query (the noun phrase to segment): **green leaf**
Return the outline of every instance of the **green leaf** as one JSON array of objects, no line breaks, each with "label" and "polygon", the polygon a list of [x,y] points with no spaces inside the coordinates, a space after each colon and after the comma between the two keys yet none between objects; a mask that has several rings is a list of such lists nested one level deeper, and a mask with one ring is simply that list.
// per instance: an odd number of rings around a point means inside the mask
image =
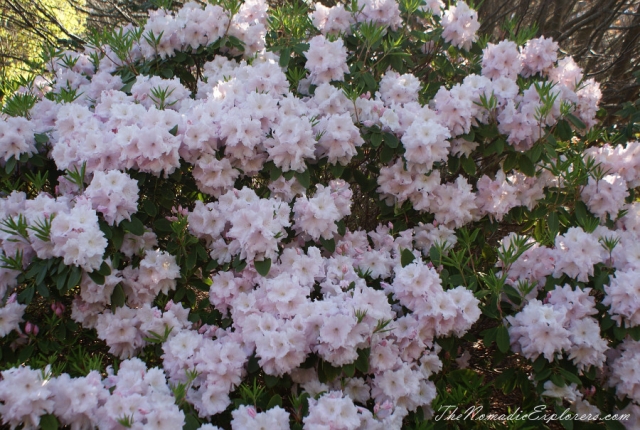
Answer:
[{"label": "green leaf", "polygon": [[195,267],[197,260],[198,255],[197,252],[192,250],[193,251],[191,251],[187,253],[186,264],[186,269],[191,270]]},{"label": "green leaf", "polygon": [[410,264],[415,260],[415,255],[408,249],[403,249],[401,252],[401,263],[402,267],[405,267]]},{"label": "green leaf", "polygon": [[535,176],[536,171],[535,166],[529,157],[523,154],[518,157],[518,168],[521,172],[530,177]]},{"label": "green leaf", "polygon": [[82,275],[82,270],[78,267],[74,266],[70,268],[69,275],[67,282],[67,288],[70,289],[78,285],[81,279]]},{"label": "green leaf", "polygon": [[303,172],[300,173],[298,172],[295,173],[295,176],[302,186],[307,190],[310,186],[311,181],[309,168]]},{"label": "green leaf", "polygon": [[572,383],[576,383],[578,386],[582,386],[582,382],[579,377],[575,374],[567,370],[560,368],[558,370],[564,379]]},{"label": "green leaf", "polygon": [[40,428],[43,430],[58,430],[59,425],[58,420],[55,415],[53,415],[48,414],[40,417]]},{"label": "green leaf", "polygon": [[98,271],[92,271],[94,272],[89,272],[88,275],[92,280],[94,282],[99,285],[103,285],[105,281],[105,276],[101,275]]},{"label": "green leaf", "polygon": [[108,277],[111,273],[111,269],[109,265],[106,261],[103,261],[98,271],[98,273],[106,277],[107,275]]},{"label": "green leaf", "polygon": [[587,209],[587,208],[584,202],[580,201],[576,201],[575,204],[575,213],[577,221],[582,225],[584,225],[588,218]]},{"label": "green leaf", "polygon": [[541,354],[533,363],[533,368],[535,373],[540,373],[548,363],[548,361]]},{"label": "green leaf", "polygon": [[438,265],[441,259],[441,255],[440,250],[439,248],[435,246],[431,246],[430,250],[429,251],[429,256],[432,262],[436,265]]},{"label": "green leaf", "polygon": [[376,148],[380,146],[382,142],[382,134],[374,132],[374,133],[371,134],[370,139],[372,146]]},{"label": "green leaf", "polygon": [[569,113],[566,117],[576,128],[582,130],[586,129],[586,124],[578,118],[578,117],[571,113]]},{"label": "green leaf", "polygon": [[271,259],[267,258],[261,261],[254,261],[254,265],[256,269],[257,272],[262,276],[267,276],[270,270],[271,264]]},{"label": "green leaf", "polygon": [[341,368],[333,366],[329,362],[321,361],[319,365],[318,375],[320,382],[325,383],[330,382],[334,380],[339,376],[341,372]]},{"label": "green leaf", "polygon": [[165,68],[160,71],[159,75],[167,79],[169,79],[173,78],[174,74],[172,69],[168,68]]},{"label": "green leaf", "polygon": [[559,387],[563,387],[566,385],[565,381],[559,374],[553,373],[552,374],[550,378],[550,379],[553,384]]},{"label": "green leaf", "polygon": [[496,338],[498,327],[493,327],[495,328],[487,329],[481,332],[481,334],[483,337],[483,342],[486,347],[496,340]]},{"label": "green leaf", "polygon": [[474,159],[466,156],[461,158],[461,164],[465,172],[473,177],[476,173],[476,165]]},{"label": "green leaf", "polygon": [[16,165],[17,161],[13,156],[6,162],[5,167],[5,172],[9,175],[12,173]]},{"label": "green leaf", "polygon": [[334,238],[329,239],[325,239],[321,237],[320,241],[322,245],[328,252],[333,253],[335,252],[335,242]]},{"label": "green leaf", "polygon": [[62,292],[65,288],[66,287],[66,283],[69,273],[69,268],[67,267],[68,268],[57,275],[56,280],[56,288],[60,291]]},{"label": "green leaf", "polygon": [[143,204],[144,210],[150,217],[155,217],[157,214],[157,208],[155,204],[150,200],[146,200]]},{"label": "green leaf", "polygon": [[503,325],[497,328],[496,341],[498,348],[502,353],[506,353],[509,349],[510,345],[510,339],[508,330],[506,326]]},{"label": "green leaf", "polygon": [[35,134],[34,136],[36,143],[43,144],[45,144],[49,142],[49,137],[45,134]]},{"label": "green leaf", "polygon": [[355,366],[355,361],[354,363],[348,364],[343,366],[342,369],[344,373],[347,377],[353,377],[355,374],[356,367]]},{"label": "green leaf", "polygon": [[337,165],[331,165],[330,170],[332,175],[336,178],[340,178],[343,174],[345,170],[345,166],[344,166],[340,164],[335,164]]},{"label": "green leaf", "polygon": [[112,311],[125,305],[126,297],[121,283],[118,283],[115,287],[111,296],[111,301]]},{"label": "green leaf", "polygon": [[131,221],[123,220],[122,225],[125,230],[137,236],[142,236],[145,230],[144,225],[135,215],[131,217]]},{"label": "green leaf", "polygon": [[394,149],[387,146],[383,146],[380,153],[379,159],[381,163],[386,164],[390,162],[393,158],[395,154],[395,153]]},{"label": "green leaf", "polygon": [[36,289],[39,294],[44,298],[48,298],[50,295],[49,289],[47,287],[44,283],[38,283]]},{"label": "green leaf", "polygon": [[169,222],[166,218],[159,218],[153,223],[155,231],[156,230],[162,232],[172,232],[171,224],[170,220]]},{"label": "green leaf", "polygon": [[273,408],[277,406],[282,407],[282,398],[280,395],[276,394],[275,395],[270,398],[272,399],[270,399],[266,409],[268,410]]},{"label": "green leaf", "polygon": [[364,349],[358,349],[358,357],[355,362],[356,369],[363,373],[368,373],[369,369],[369,360],[371,349],[367,348]]},{"label": "green leaf", "polygon": [[265,374],[264,377],[265,384],[268,388],[272,388],[276,386],[280,381],[280,378],[276,376]]},{"label": "green leaf", "polygon": [[558,121],[556,128],[556,134],[560,140],[567,141],[571,139],[573,135],[573,133],[570,124],[565,120],[563,119]]},{"label": "green leaf", "polygon": [[518,155],[519,154],[511,152],[513,153],[509,153],[503,163],[503,171],[506,173],[510,171],[516,167],[518,162]]},{"label": "green leaf", "polygon": [[198,419],[193,413],[190,413],[185,416],[185,425],[183,426],[183,430],[196,430],[200,428],[201,424]]},{"label": "green leaf", "polygon": [[118,249],[121,247],[124,239],[124,231],[122,228],[118,227],[114,227],[113,229],[112,227],[112,239],[114,247]]},{"label": "green leaf", "polygon": [[277,180],[283,174],[282,170],[273,163],[273,161],[270,161],[265,164],[265,168],[269,173],[270,180],[273,181]]},{"label": "green leaf", "polygon": [[399,140],[398,139],[394,134],[388,132],[384,132],[384,141],[386,145],[390,148],[397,148],[399,144]]},{"label": "green leaf", "polygon": [[175,125],[174,127],[169,130],[169,133],[174,136],[176,136],[178,132],[178,125]]},{"label": "green leaf", "polygon": [[35,291],[35,290],[34,286],[29,286],[19,294],[18,295],[18,301],[23,304],[30,304],[33,298]]},{"label": "green leaf", "polygon": [[557,234],[559,230],[559,220],[557,212],[551,212],[548,217],[547,222],[549,229],[552,234],[554,238]]},{"label": "green leaf", "polygon": [[287,68],[288,65],[291,58],[291,48],[287,47],[286,47],[280,51],[279,65],[283,68]]},{"label": "green leaf", "polygon": [[550,368],[543,368],[545,369],[540,372],[535,374],[535,375],[534,379],[537,381],[545,380],[549,378],[552,372],[552,369]]}]

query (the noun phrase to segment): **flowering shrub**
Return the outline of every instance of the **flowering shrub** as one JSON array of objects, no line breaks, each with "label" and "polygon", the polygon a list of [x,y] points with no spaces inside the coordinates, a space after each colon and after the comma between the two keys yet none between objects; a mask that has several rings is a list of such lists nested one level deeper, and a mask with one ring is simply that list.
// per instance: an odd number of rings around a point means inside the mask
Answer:
[{"label": "flowering shrub", "polygon": [[[456,426],[435,419],[444,406],[486,405],[495,393],[516,396],[523,411],[545,402],[550,411],[601,414],[628,412],[628,420],[606,422],[607,428],[636,428],[640,413],[637,363],[640,351],[639,253],[640,211],[633,189],[640,184],[640,145],[626,133],[607,133],[595,127],[600,90],[569,57],[559,58],[557,43],[507,29],[508,39],[494,44],[478,38],[477,13],[462,1],[448,7],[438,1],[401,0],[359,1],[333,7],[289,3],[272,11],[260,0],[203,5],[188,2],[180,11],[155,10],[142,27],[129,26],[95,36],[83,52],[54,52],[43,75],[5,101],[0,124],[0,162],[4,196],[0,201],[0,325],[1,347],[0,414],[9,427],[136,429],[394,429]],[[521,423],[539,429],[533,418]]]}]

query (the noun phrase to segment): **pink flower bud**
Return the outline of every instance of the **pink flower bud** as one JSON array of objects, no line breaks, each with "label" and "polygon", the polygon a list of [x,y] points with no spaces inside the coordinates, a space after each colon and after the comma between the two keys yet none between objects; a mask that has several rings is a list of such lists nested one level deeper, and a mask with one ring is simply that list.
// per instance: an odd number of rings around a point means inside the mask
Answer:
[{"label": "pink flower bud", "polygon": [[248,407],[247,410],[248,415],[252,418],[255,418],[257,414],[256,410],[252,407]]},{"label": "pink flower bud", "polygon": [[25,329],[24,330],[26,334],[31,334],[33,329],[33,326],[31,322],[27,322],[25,325]]},{"label": "pink flower bud", "polygon": [[33,325],[33,327],[32,332],[34,336],[37,336],[39,332],[39,327],[37,325]]},{"label": "pink flower bud", "polygon": [[7,303],[8,304],[15,303],[17,300],[17,295],[18,294],[14,293],[8,298]]}]

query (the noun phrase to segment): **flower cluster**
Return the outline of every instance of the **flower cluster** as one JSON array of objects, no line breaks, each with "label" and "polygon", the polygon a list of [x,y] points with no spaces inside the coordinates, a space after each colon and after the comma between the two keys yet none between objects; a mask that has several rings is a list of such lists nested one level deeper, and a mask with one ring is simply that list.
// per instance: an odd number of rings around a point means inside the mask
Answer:
[{"label": "flower cluster", "polygon": [[129,423],[128,427],[143,429],[174,429],[184,426],[184,414],[178,408],[162,370],[157,368],[147,369],[145,363],[138,359],[121,361],[117,375],[110,366],[107,378],[103,380],[97,371],[90,372],[86,377],[72,378],[65,374],[52,378],[47,368],[45,371],[32,369],[28,366],[9,369],[3,372],[0,382],[0,410],[3,421],[13,429],[22,423],[28,428],[39,428],[40,418],[46,414],[55,414],[63,425],[69,425],[74,428],[83,428],[99,426],[106,429],[121,429],[123,421]]},{"label": "flower cluster", "polygon": [[595,307],[595,299],[589,295],[591,288],[573,290],[569,284],[551,291],[544,304],[536,299],[531,300],[517,315],[506,317],[510,325],[509,332],[512,347],[529,359],[534,360],[541,354],[549,361],[553,361],[556,354],[566,353],[580,370],[592,366],[602,366],[606,358],[604,353],[608,348],[607,342],[599,336],[599,324],[591,315],[597,314]]},{"label": "flower cluster", "polygon": [[0,117],[0,156],[5,162],[12,158],[18,159],[23,154],[34,154],[36,151],[33,125],[28,119],[21,117],[9,117],[5,119]]}]

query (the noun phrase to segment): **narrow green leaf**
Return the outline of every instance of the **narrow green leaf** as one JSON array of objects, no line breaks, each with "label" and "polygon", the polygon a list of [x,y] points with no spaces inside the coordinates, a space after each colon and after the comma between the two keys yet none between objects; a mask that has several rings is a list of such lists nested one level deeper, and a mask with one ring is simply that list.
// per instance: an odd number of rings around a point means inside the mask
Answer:
[{"label": "narrow green leaf", "polygon": [[67,288],[69,289],[73,288],[78,285],[82,276],[82,271],[79,267],[73,266],[70,271],[67,283]]},{"label": "narrow green leaf", "polygon": [[559,229],[559,220],[557,212],[551,212],[548,217],[547,222],[549,229],[553,236],[554,238],[557,233],[558,233]]},{"label": "narrow green leaf", "polygon": [[13,156],[6,162],[5,167],[5,172],[9,175],[12,173],[16,165],[17,161]]},{"label": "narrow green leaf", "polygon": [[270,270],[271,264],[271,259],[267,258],[261,261],[254,261],[254,265],[256,269],[257,272],[262,276],[267,276]]},{"label": "narrow green leaf", "polygon": [[575,214],[578,222],[582,225],[584,225],[588,218],[586,205],[581,201],[576,201],[575,204]]},{"label": "narrow green leaf", "polygon": [[372,146],[376,148],[380,146],[382,142],[382,134],[374,132],[374,133],[371,134],[370,139]]},{"label": "narrow green leaf", "polygon": [[126,297],[122,286],[119,282],[115,287],[111,296],[111,301],[112,311],[113,309],[121,307],[125,305]]},{"label": "narrow green leaf", "polygon": [[563,141],[567,141],[571,139],[573,135],[573,133],[570,124],[565,120],[563,119],[558,121],[556,128],[556,135],[559,139]]},{"label": "narrow green leaf", "polygon": [[287,68],[288,65],[291,57],[291,49],[288,47],[286,47],[280,51],[279,65],[283,68]]},{"label": "narrow green leaf", "polygon": [[509,350],[510,344],[510,339],[508,330],[506,326],[502,325],[497,330],[496,341],[498,348],[501,352],[505,353]]},{"label": "narrow green leaf", "polygon": [[559,371],[563,378],[571,383],[575,383],[579,386],[581,386],[582,382],[579,377],[575,374],[567,370],[560,368],[559,367]]},{"label": "narrow green leaf", "polygon": [[574,114],[570,113],[565,117],[575,126],[575,127],[581,130],[587,129],[586,128],[586,124],[576,116]]},{"label": "narrow green leaf", "polygon": [[65,290],[67,279],[69,274],[69,270],[66,270],[61,273],[60,272],[56,278],[56,288],[62,292],[64,288]]},{"label": "narrow green leaf", "polygon": [[186,267],[188,270],[192,270],[195,266],[197,261],[197,256],[198,256],[197,252],[193,251],[187,253],[186,263]]}]

